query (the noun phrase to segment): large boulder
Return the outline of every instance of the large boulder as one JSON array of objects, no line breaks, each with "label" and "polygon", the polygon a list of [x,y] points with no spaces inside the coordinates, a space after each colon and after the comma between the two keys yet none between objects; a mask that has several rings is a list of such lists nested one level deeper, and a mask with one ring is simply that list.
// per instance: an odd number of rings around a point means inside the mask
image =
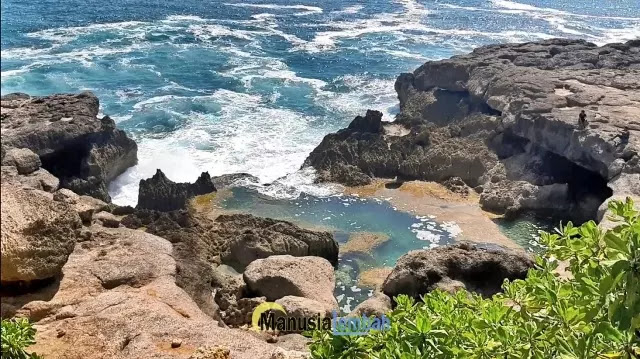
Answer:
[{"label": "large boulder", "polygon": [[108,209],[110,205],[96,198],[84,195],[79,195],[69,189],[63,188],[54,193],[53,198],[56,201],[67,203],[76,211],[85,225],[91,225],[94,213],[97,213]]},{"label": "large boulder", "polygon": [[155,175],[148,179],[144,179],[140,181],[137,209],[142,209],[162,211],[171,211],[185,208],[189,199],[199,195],[215,192],[216,188],[208,172],[203,172],[199,178],[193,183],[177,183],[169,180],[159,168]]},{"label": "large boulder", "polygon": [[59,179],[43,168],[40,168],[28,174],[20,174],[16,166],[3,166],[1,168],[2,181],[7,182],[12,182],[24,186],[48,192],[55,192],[59,187],[60,183]]},{"label": "large boulder", "polygon": [[349,316],[357,317],[361,317],[363,316],[367,317],[374,316],[379,318],[383,315],[388,314],[392,309],[392,302],[391,298],[384,294],[380,292],[376,292],[373,296],[367,299],[355,307],[349,314]]},{"label": "large boulder", "polygon": [[221,215],[216,220],[219,226],[218,232],[229,240],[221,257],[224,262],[240,270],[255,260],[275,255],[310,256],[318,256],[326,259],[332,264],[337,264],[339,248],[338,244],[330,233],[307,230],[288,222],[242,214],[235,215]]},{"label": "large boulder", "polygon": [[245,270],[243,276],[250,292],[266,297],[267,301],[274,301],[287,296],[303,297],[317,301],[333,309],[337,308],[337,302],[333,295],[335,284],[334,270],[331,264],[325,259],[318,257],[295,257],[288,255],[279,255],[253,261]]},{"label": "large boulder", "polygon": [[41,165],[41,161],[38,155],[32,151],[26,148],[21,148],[19,149],[14,148],[7,150],[2,160],[2,166],[16,166],[17,172],[21,175],[26,175],[31,173],[39,169]]},{"label": "large boulder", "polygon": [[2,240],[1,261],[1,282],[31,281],[48,279],[59,275],[79,236],[81,221],[77,213],[67,205],[63,203],[56,202],[35,190],[21,188],[12,184],[2,182],[1,192],[2,200],[1,211]]},{"label": "large boulder", "polygon": [[448,291],[454,291],[461,288],[478,293],[484,296],[491,296],[501,291],[501,286],[504,280],[524,279],[529,271],[534,265],[534,260],[522,250],[508,249],[497,245],[489,244],[460,243],[453,245],[438,247],[433,249],[412,251],[400,258],[395,267],[383,284],[383,291],[389,298],[404,294],[418,299],[422,295],[436,289]]},{"label": "large boulder", "polygon": [[[9,94],[1,98],[2,116],[2,147],[4,152],[11,156],[11,148],[29,149],[39,157],[42,167],[60,179],[63,187],[72,189],[77,193],[95,196],[108,202],[110,198],[105,185],[137,162],[137,145],[121,130],[117,129],[113,120],[108,117],[98,118],[99,101],[91,92],[84,92],[76,95],[58,95],[35,97],[23,94]],[[31,165],[24,166],[23,156],[19,158],[19,172],[32,169],[36,159],[29,155]]]}]

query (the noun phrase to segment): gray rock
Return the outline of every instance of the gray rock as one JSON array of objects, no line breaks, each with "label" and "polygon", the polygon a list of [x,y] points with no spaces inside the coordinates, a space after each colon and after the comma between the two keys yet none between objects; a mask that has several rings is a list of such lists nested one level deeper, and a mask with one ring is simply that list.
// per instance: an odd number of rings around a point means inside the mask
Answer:
[{"label": "gray rock", "polygon": [[120,220],[114,215],[110,213],[105,211],[101,211],[94,215],[93,216],[92,220],[100,224],[105,227],[112,228],[118,228],[120,225]]},{"label": "gray rock", "polygon": [[380,292],[376,292],[373,296],[367,299],[354,308],[349,314],[349,316],[361,317],[364,316],[368,317],[373,316],[380,318],[383,315],[388,314],[392,309],[392,300],[385,294]]},{"label": "gray rock", "polygon": [[[347,128],[326,136],[303,164],[316,168],[319,181],[331,181],[351,185],[367,184],[374,177],[445,182],[456,176],[468,186],[485,192],[482,202],[486,209],[509,214],[525,211],[575,216],[578,221],[595,218],[598,207],[609,195],[639,197],[631,186],[611,186],[612,182],[622,173],[640,173],[640,124],[636,119],[640,117],[640,43],[636,41],[599,47],[581,40],[554,39],[534,43],[491,45],[475,49],[472,53],[445,60],[427,62],[413,72],[400,75],[395,84],[401,110],[394,123],[382,123],[381,127],[402,126],[409,129],[409,134],[402,136],[386,136],[376,128],[375,116],[359,117]],[[585,130],[578,127],[578,114],[585,109],[589,125]]]},{"label": "gray rock", "polygon": [[[33,97],[23,94],[9,94],[1,98],[2,116],[2,148],[23,148],[31,150],[40,158],[43,168],[59,178],[64,187],[71,188],[77,193],[95,196],[106,201],[110,200],[106,187],[107,183],[136,163],[137,146],[133,140],[129,139],[123,131],[116,128],[114,121],[108,117],[97,118],[99,107],[98,99],[91,93],[85,92],[75,95],[56,95],[41,97]],[[91,180],[91,185],[83,185],[77,181]]]},{"label": "gray rock", "polygon": [[485,244],[460,243],[454,245],[439,247],[433,249],[412,251],[400,258],[393,270],[383,284],[383,293],[390,297],[394,297],[403,294],[419,299],[420,296],[436,289],[450,291],[461,288],[478,293],[484,296],[491,296],[501,291],[501,286],[504,280],[524,279],[529,271],[534,265],[533,259],[523,251],[505,248],[497,245]]},{"label": "gray rock", "polygon": [[136,208],[161,211],[171,211],[186,208],[187,202],[192,197],[217,191],[208,172],[203,172],[199,178],[193,183],[177,183],[168,179],[159,168],[155,175],[148,179],[140,181],[138,203]]},{"label": "gray rock", "polygon": [[220,226],[218,231],[222,236],[229,238],[225,249],[221,255],[223,261],[237,269],[241,270],[255,260],[269,257],[273,255],[314,256],[325,258],[333,264],[337,264],[339,248],[337,243],[331,234],[327,232],[320,232],[303,229],[289,222],[247,215],[239,214],[237,215],[221,215],[215,220]]}]

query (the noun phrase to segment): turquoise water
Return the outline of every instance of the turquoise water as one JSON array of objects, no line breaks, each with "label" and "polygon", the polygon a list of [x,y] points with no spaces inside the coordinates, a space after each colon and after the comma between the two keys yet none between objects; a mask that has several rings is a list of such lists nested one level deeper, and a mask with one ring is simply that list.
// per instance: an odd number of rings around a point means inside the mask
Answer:
[{"label": "turquoise water", "polygon": [[[360,232],[382,233],[389,237],[387,241],[365,253],[357,252],[341,254],[336,274],[337,280],[335,293],[343,312],[347,313],[374,292],[372,288],[359,284],[357,280],[360,273],[374,268],[394,266],[398,258],[411,250],[432,248],[436,246],[450,244],[464,235],[454,222],[439,222],[435,216],[416,216],[396,209],[387,201],[346,196],[317,197],[304,194],[295,199],[277,199],[246,188],[234,188],[232,196],[222,202],[222,208],[230,210],[238,210],[256,215],[291,221],[303,226],[332,232],[336,240],[342,244],[346,243],[352,234]],[[511,221],[500,220],[499,226],[507,236],[530,250],[538,248],[536,239],[539,230],[550,230],[554,222],[526,216],[520,219]]]},{"label": "turquoise water", "polygon": [[[413,70],[427,60],[438,59],[469,51],[482,44],[527,41],[558,37],[582,38],[599,43],[632,39],[640,36],[640,2],[636,0],[597,1],[549,0],[386,0],[358,1],[352,0],[288,1],[282,0],[220,1],[116,0],[105,2],[70,0],[19,1],[2,0],[1,94],[17,91],[40,95],[56,92],[94,91],[101,100],[101,111],[111,117],[138,142],[140,163],[114,182],[109,190],[116,203],[135,204],[139,179],[150,177],[159,167],[174,181],[193,181],[205,169],[213,175],[247,171],[266,183],[294,173],[325,134],[346,126],[353,117],[369,108],[383,111],[388,121],[397,111],[397,100],[392,84],[399,73]],[[307,176],[298,176],[286,185],[298,189],[308,182]]]}]

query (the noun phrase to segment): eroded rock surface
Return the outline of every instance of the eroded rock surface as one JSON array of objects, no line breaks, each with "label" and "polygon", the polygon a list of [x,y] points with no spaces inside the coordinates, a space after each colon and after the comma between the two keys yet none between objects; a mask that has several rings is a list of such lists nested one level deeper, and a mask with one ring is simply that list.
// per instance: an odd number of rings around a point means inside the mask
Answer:
[{"label": "eroded rock surface", "polygon": [[445,246],[432,249],[411,251],[399,259],[393,270],[383,284],[383,293],[392,298],[400,294],[408,295],[417,299],[422,295],[436,289],[453,292],[460,288],[475,292],[485,296],[490,296],[499,292],[504,279],[524,279],[529,271],[534,265],[534,261],[528,254],[521,250],[508,249],[497,245],[485,244],[460,243],[453,245]]},{"label": "eroded rock surface", "polygon": [[23,166],[25,157],[15,157],[12,149],[28,149],[38,155],[43,168],[50,172],[60,180],[62,187],[69,188],[80,194],[88,194],[108,202],[110,200],[106,187],[109,182],[137,162],[137,144],[122,131],[116,128],[113,120],[108,116],[98,119],[99,101],[90,91],[75,95],[70,94],[35,97],[24,94],[9,94],[1,98],[3,166],[5,162],[5,152],[14,158],[19,172],[33,168],[31,165]]},{"label": "eroded rock surface", "polygon": [[[254,260],[280,254],[288,254],[298,256],[322,256],[333,263],[337,263],[338,253],[338,245],[329,232],[318,232],[306,230],[287,222],[241,214],[217,216],[216,221],[188,210],[165,212],[145,210],[137,210],[132,214],[127,216],[120,222],[125,226],[131,228],[145,228],[147,232],[157,235],[170,241],[173,245],[178,267],[177,284],[191,296],[204,312],[217,318],[219,314],[228,325],[240,325],[246,323],[247,315],[261,301],[246,293],[242,278],[230,278],[228,274],[221,274],[214,268],[223,263],[235,267],[240,273]],[[216,289],[215,298],[210,294]]]},{"label": "eroded rock surface", "polygon": [[1,237],[1,280],[5,285],[9,282],[26,282],[53,278],[61,275],[61,270],[80,235],[79,230],[81,223],[79,216],[66,204],[53,201],[48,195],[37,190],[26,188],[3,182],[1,188]]},{"label": "eroded rock surface", "polygon": [[[316,167],[321,181],[332,181],[350,185],[366,185],[374,177],[413,179],[443,182],[456,177],[481,194],[481,205],[494,211],[510,214],[529,210],[546,213],[570,213],[578,220],[593,219],[600,204],[610,195],[640,197],[640,189],[632,183],[640,183],[640,40],[600,47],[584,41],[555,39],[535,43],[492,45],[479,48],[470,53],[445,60],[428,62],[413,72],[400,75],[395,84],[401,110],[394,123],[380,122],[381,113],[369,110],[366,116],[356,118],[348,128],[327,136],[305,161],[305,165]],[[579,113],[584,110],[589,124],[584,130],[578,124]]]},{"label": "eroded rock surface", "polygon": [[148,179],[144,179],[140,181],[137,209],[142,209],[162,211],[171,211],[186,208],[188,200],[196,196],[205,194],[215,192],[216,188],[208,172],[203,172],[199,178],[193,183],[176,183],[167,178],[159,168],[155,175]]},{"label": "eroded rock surface", "polygon": [[[265,297],[269,301],[275,301],[287,296],[302,297],[319,302],[331,309],[337,308],[337,303],[333,295],[335,284],[335,277],[332,265],[325,259],[318,257],[295,257],[288,255],[279,255],[253,261],[245,270],[243,276],[248,288],[252,292]],[[299,304],[299,300],[293,299],[287,302],[295,302]]]},{"label": "eroded rock surface", "polygon": [[175,284],[177,268],[171,244],[162,238],[141,231],[124,228],[113,229],[92,226],[92,240],[77,244],[63,270],[64,275],[61,281],[32,294],[2,299],[2,317],[14,315],[26,317],[35,322],[37,343],[29,349],[47,358],[76,358],[80,359],[109,358],[210,358],[202,353],[211,351],[198,348],[218,348],[230,358],[243,359],[267,359],[283,350],[257,338],[243,330],[224,328],[200,310],[187,293]]},{"label": "eroded rock surface", "polygon": [[320,232],[303,229],[289,222],[243,214],[235,215],[221,215],[215,220],[219,225],[219,232],[221,236],[228,238],[228,243],[221,256],[223,261],[241,270],[255,260],[264,258],[274,255],[286,254],[296,256],[316,256],[324,258],[333,264],[337,264],[339,248],[337,243],[329,232]]}]

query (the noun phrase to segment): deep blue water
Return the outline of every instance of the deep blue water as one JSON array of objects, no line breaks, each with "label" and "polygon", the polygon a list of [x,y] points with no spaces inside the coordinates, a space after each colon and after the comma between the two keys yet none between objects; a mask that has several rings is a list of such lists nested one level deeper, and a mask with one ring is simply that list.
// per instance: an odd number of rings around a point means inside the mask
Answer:
[{"label": "deep blue water", "polygon": [[345,126],[353,117],[369,108],[381,109],[390,121],[398,106],[392,83],[400,72],[413,70],[426,60],[444,58],[489,43],[535,40],[558,36],[583,38],[599,43],[631,39],[640,36],[640,2],[636,0],[596,1],[523,0],[518,2],[504,0],[382,1],[325,0],[317,1],[254,0],[250,2],[185,0],[180,1],[116,0],[105,2],[70,0],[25,1],[2,0],[2,94],[18,91],[41,95],[57,92],[94,91],[102,101],[102,112],[115,118],[119,126],[129,132],[140,145],[140,164],[126,173],[110,188],[116,203],[135,203],[139,179],[150,176],[160,167],[174,180],[193,181],[203,169],[215,174],[243,171],[256,175],[266,183],[297,170],[308,153],[328,133]]}]

